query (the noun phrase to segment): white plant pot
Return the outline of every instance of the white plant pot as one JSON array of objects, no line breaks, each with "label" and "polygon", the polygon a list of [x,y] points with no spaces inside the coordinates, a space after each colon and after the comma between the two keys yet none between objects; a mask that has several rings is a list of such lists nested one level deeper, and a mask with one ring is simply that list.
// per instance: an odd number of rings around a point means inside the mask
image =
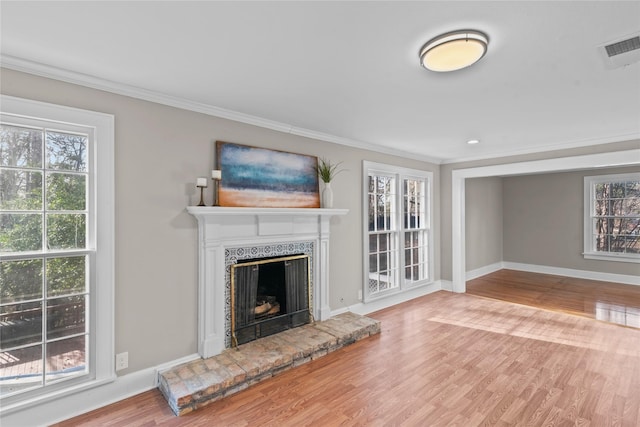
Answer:
[{"label": "white plant pot", "polygon": [[333,208],[333,192],[330,183],[324,183],[324,188],[322,192],[322,207],[325,208]]}]

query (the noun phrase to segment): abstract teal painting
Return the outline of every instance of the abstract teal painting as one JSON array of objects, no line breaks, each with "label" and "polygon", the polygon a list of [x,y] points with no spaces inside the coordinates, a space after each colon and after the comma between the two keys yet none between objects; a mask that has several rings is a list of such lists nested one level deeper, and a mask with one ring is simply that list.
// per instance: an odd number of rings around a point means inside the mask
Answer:
[{"label": "abstract teal painting", "polygon": [[223,172],[219,187],[219,206],[248,207],[281,207],[314,208],[320,207],[320,201],[317,171],[318,157],[218,141],[216,145],[217,159],[217,167]]}]

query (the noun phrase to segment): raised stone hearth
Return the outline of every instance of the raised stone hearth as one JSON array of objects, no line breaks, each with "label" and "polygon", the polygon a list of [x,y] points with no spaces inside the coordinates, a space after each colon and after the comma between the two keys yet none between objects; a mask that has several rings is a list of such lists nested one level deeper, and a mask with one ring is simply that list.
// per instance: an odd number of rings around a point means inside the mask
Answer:
[{"label": "raised stone hearth", "polygon": [[291,329],[232,348],[224,350],[221,354],[205,359],[200,359],[177,366],[160,374],[159,387],[176,415],[183,415],[227,396],[245,389],[251,385],[271,377],[279,373],[318,358],[347,345],[380,332],[380,322],[363,316],[348,312],[333,317],[328,320],[314,323]]}]

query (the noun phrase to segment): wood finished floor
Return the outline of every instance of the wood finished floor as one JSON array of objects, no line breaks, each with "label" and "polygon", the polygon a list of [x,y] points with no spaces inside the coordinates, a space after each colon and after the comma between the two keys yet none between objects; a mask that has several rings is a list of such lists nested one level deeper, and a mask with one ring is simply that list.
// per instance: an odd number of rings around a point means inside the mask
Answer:
[{"label": "wood finished floor", "polygon": [[640,330],[597,321],[589,318],[470,295],[440,291],[370,315],[382,321],[382,333],[344,348],[315,361],[286,372],[183,417],[175,417],[158,391],[150,391],[64,422],[60,426],[345,426],[599,426],[637,427],[640,423]]},{"label": "wood finished floor", "polygon": [[504,269],[469,281],[466,285],[466,292],[470,294],[517,303],[550,310],[560,311],[618,324],[640,328],[640,286],[574,278],[562,276],[534,273]]}]

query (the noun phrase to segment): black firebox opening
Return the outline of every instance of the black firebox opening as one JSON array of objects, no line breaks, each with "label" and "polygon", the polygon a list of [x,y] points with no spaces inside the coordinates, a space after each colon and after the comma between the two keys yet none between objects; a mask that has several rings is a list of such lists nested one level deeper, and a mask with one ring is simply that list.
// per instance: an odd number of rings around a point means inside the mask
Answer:
[{"label": "black firebox opening", "polygon": [[232,288],[232,338],[234,346],[311,322],[309,290],[310,284],[310,255],[298,254],[283,257],[243,260],[232,266],[231,274]]}]

